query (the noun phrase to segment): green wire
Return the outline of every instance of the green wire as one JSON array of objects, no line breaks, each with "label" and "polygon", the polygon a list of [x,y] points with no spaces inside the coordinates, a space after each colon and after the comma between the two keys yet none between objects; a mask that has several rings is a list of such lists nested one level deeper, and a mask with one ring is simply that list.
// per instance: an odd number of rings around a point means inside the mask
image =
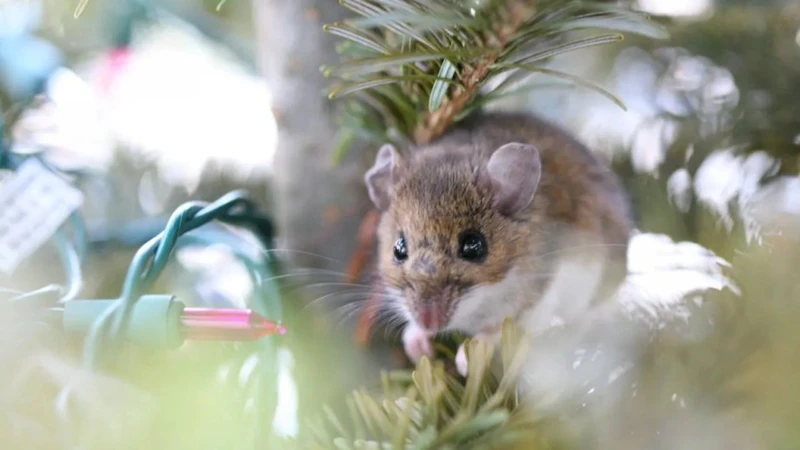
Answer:
[{"label": "green wire", "polygon": [[[267,219],[257,213],[255,206],[243,191],[234,191],[209,204],[202,202],[187,202],[175,210],[163,231],[139,248],[132,260],[119,298],[94,324],[84,344],[84,364],[87,369],[95,370],[103,354],[112,354],[114,348],[125,334],[127,324],[133,309],[140,296],[151,287],[168,263],[175,250],[181,246],[195,242],[207,244],[211,242],[218,243],[224,239],[223,235],[206,234],[209,238],[202,238],[203,233],[188,234],[194,230],[215,220],[250,228],[263,234],[265,225],[269,225]],[[257,341],[254,345],[259,357],[260,380],[253,384],[255,403],[255,421],[251,429],[252,448],[257,448],[264,443],[270,432],[277,396],[277,351],[273,335]],[[247,269],[254,286],[251,308],[263,316],[279,322],[282,318],[280,293],[276,285],[270,282],[272,272],[278,270],[278,261],[267,252],[260,252],[258,258],[240,246],[228,245]],[[273,236],[268,236],[263,243],[267,251],[271,248]]]},{"label": "green wire", "polygon": [[166,265],[175,247],[177,239],[183,235],[213,220],[243,224],[253,223],[258,219],[254,214],[254,206],[243,191],[232,191],[209,205],[204,202],[187,202],[176,210],[170,218],[164,231],[143,245],[134,256],[125,280],[119,300],[102,315],[94,325],[87,338],[84,349],[84,364],[92,370],[96,365],[100,354],[100,339],[101,335],[114,345],[118,343],[121,336],[125,336],[125,329],[132,310],[140,294],[150,288]]}]

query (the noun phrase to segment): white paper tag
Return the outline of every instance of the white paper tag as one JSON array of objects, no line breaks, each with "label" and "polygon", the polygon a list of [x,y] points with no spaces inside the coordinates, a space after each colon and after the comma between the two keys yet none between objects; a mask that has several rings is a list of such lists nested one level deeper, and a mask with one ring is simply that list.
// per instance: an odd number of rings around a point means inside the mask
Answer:
[{"label": "white paper tag", "polygon": [[45,167],[38,159],[29,158],[12,174],[4,179],[0,187],[0,271],[10,275],[18,265],[43,245],[83,203],[83,193]]}]

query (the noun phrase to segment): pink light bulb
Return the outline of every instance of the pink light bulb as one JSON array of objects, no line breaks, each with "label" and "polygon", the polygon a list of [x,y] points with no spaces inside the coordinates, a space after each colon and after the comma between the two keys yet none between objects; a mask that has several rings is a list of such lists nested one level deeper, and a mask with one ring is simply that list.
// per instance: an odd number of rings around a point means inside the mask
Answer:
[{"label": "pink light bulb", "polygon": [[185,308],[181,319],[187,340],[216,340],[239,341],[253,341],[274,334],[284,335],[287,331],[284,325],[267,320],[252,310],[245,309]]}]

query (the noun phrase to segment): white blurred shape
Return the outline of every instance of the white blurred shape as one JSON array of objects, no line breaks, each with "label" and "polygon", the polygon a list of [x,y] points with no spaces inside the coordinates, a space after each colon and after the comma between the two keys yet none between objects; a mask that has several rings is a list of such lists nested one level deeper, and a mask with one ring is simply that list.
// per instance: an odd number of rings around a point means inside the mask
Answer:
[{"label": "white blurred shape", "polygon": [[733,221],[729,208],[731,203],[735,200],[748,243],[760,243],[766,230],[774,231],[787,225],[797,230],[800,223],[800,178],[787,176],[771,179],[780,170],[779,162],[763,151],[758,151],[746,156],[734,154],[733,149],[716,151],[707,157],[695,175],[694,190],[698,200],[709,208],[717,215],[728,231],[732,231]]},{"label": "white blurred shape", "polygon": [[280,348],[278,352],[278,363],[279,367],[278,378],[278,401],[273,422],[273,429],[278,437],[292,437],[296,436],[299,430],[298,415],[298,396],[296,383],[292,377],[292,373],[294,366],[294,359],[290,351],[285,348]]},{"label": "white blurred shape", "polygon": [[690,209],[692,197],[691,184],[691,176],[686,168],[680,168],[674,172],[669,178],[667,182],[667,190],[670,201],[683,213],[687,213]]},{"label": "white blurred shape", "polygon": [[662,118],[654,118],[649,121],[643,122],[638,129],[633,135],[633,139],[631,147],[631,162],[635,170],[642,173],[650,173],[657,174],[659,168],[664,161],[669,146],[674,140],[678,131],[678,125],[674,122],[670,120]]},{"label": "white blurred shape", "polygon": [[655,15],[659,15],[677,17],[695,17],[707,14],[712,10],[713,6],[712,0],[638,0],[638,8],[643,11]]},{"label": "white blurred shape", "polygon": [[149,29],[133,48],[133,54],[116,79],[106,99],[110,123],[114,133],[121,142],[157,162],[160,174],[170,183],[183,185],[191,191],[197,186],[204,168],[211,162],[217,163],[226,171],[242,178],[254,175],[267,175],[270,170],[277,139],[276,124],[271,109],[271,96],[265,83],[198,36],[194,30],[170,24]]},{"label": "white blurred shape", "polygon": [[671,67],[668,73],[668,81],[664,84],[673,89],[681,91],[693,91],[701,88],[704,80],[704,75],[708,67],[705,59],[696,57],[691,55],[683,49],[671,49],[675,51],[675,58]]},{"label": "white blurred shape", "polygon": [[172,184],[167,183],[160,177],[157,169],[147,169],[138,182],[138,195],[139,203],[144,213],[153,216],[164,213],[167,209],[169,205],[168,198],[175,188]]},{"label": "white blurred shape", "polygon": [[706,76],[704,86],[701,92],[701,112],[708,114],[718,114],[723,111],[730,110],[738,105],[740,94],[732,74],[727,68],[721,67],[710,67]]},{"label": "white blurred shape", "polygon": [[694,183],[694,188],[697,198],[717,215],[727,231],[731,231],[733,227],[733,221],[729,209],[730,202],[735,199],[738,194],[743,181],[742,164],[741,158],[735,156],[732,149],[718,150],[707,156],[696,172]]},{"label": "white blurred shape", "polygon": [[738,204],[740,211],[740,216],[744,225],[747,242],[756,241],[760,243],[762,235],[762,221],[753,213],[758,207],[758,203],[763,203],[766,198],[759,194],[762,189],[762,180],[766,177],[775,175],[779,169],[779,163],[765,152],[759,151],[751,154],[743,161],[742,168],[743,179],[738,200]]},{"label": "white blurred shape", "polygon": [[0,0],[0,38],[8,36],[17,36],[30,31],[37,27],[41,20],[42,14],[42,4],[41,0]]},{"label": "white blurred shape", "polygon": [[113,156],[113,138],[103,119],[103,111],[98,99],[89,85],[70,69],[60,68],[49,79],[46,88],[47,99],[42,103],[26,111],[14,126],[15,151],[22,153],[34,153],[44,150],[48,160],[65,169],[89,168],[101,170],[108,166]]},{"label": "white blurred shape", "polygon": [[675,242],[666,235],[651,233],[637,233],[632,237],[629,247],[628,276],[617,294],[617,299],[626,311],[636,317],[655,322],[667,317],[683,316],[687,314],[682,304],[688,296],[714,290],[729,289],[738,295],[740,291],[733,281],[724,274],[723,270],[731,265],[711,251],[693,242]]},{"label": "white blurred shape", "polygon": [[182,266],[188,270],[202,275],[197,283],[199,290],[209,293],[213,292],[226,300],[228,307],[239,308],[246,308],[253,293],[253,282],[247,269],[232,251],[223,244],[204,246],[189,246],[181,248],[176,252],[176,258]]}]

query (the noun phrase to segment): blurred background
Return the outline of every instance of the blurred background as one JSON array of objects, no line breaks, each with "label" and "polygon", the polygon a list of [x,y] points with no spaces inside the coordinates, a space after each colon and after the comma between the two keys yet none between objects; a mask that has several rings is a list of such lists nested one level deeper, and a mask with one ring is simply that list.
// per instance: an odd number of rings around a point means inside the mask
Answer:
[{"label": "blurred background", "polygon": [[[0,449],[116,448],[281,448],[274,442],[303,434],[303,422],[353,389],[377,382],[380,369],[409,367],[398,347],[397,330],[376,325],[366,340],[358,306],[369,298],[369,263],[358,280],[351,279],[363,219],[370,208],[362,178],[376,150],[359,143],[340,161],[333,148],[339,110],[326,97],[320,66],[337,62],[336,39],[322,31],[322,25],[346,17],[348,12],[333,0],[0,0],[0,99],[7,155],[34,155],[60,169],[76,194],[18,194],[11,165],[0,156],[0,241],[0,263],[0,404]],[[532,78],[534,88],[492,106],[535,111],[564,126],[615,167],[633,198],[640,235],[632,252],[638,292],[622,302],[631,319],[647,325],[647,334],[595,341],[616,356],[599,356],[604,365],[582,364],[596,358],[584,347],[568,350],[574,372],[546,390],[581,390],[582,425],[591,431],[593,448],[738,449],[800,448],[800,385],[794,376],[800,368],[800,289],[795,272],[800,256],[800,3],[788,0],[641,0],[628,3],[664,24],[672,36],[663,41],[627,36],[623,42],[573,52],[552,60],[549,65],[600,84],[625,102],[626,111],[592,90],[544,76]],[[85,357],[81,337],[66,337],[41,314],[71,292],[52,285],[72,286],[80,299],[118,298],[137,248],[166,228],[168,216],[187,201],[211,201],[242,188],[275,227],[274,244],[259,244],[259,230],[214,229],[193,245],[178,248],[150,291],[175,295],[190,306],[248,308],[261,285],[276,285],[286,336],[268,336],[269,361],[245,343],[191,343],[178,350],[114,349],[112,368],[102,375],[81,370]],[[79,281],[63,268],[63,248],[44,243],[74,210],[83,217]],[[63,207],[53,226],[40,217],[42,240],[29,251],[16,250],[3,238],[30,226],[10,214],[15,198],[30,217]],[[269,414],[259,415],[248,394],[260,384],[275,393]],[[253,261],[273,258],[281,264],[280,273],[260,274],[236,257],[243,252]],[[20,295],[44,291],[45,307]],[[264,380],[253,367],[268,367]]]}]

